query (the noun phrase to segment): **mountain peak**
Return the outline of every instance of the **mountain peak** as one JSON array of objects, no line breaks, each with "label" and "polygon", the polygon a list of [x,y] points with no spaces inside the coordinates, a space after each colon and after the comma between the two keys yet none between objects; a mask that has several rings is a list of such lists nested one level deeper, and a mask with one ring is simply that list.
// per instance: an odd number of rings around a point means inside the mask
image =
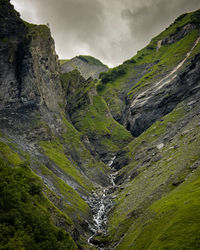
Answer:
[{"label": "mountain peak", "polygon": [[87,55],[79,55],[61,64],[61,71],[62,73],[66,73],[71,71],[75,69],[78,69],[83,77],[87,80],[90,76],[91,77],[94,79],[98,79],[101,72],[106,72],[108,69],[109,68],[105,65],[99,60],[94,57]]}]

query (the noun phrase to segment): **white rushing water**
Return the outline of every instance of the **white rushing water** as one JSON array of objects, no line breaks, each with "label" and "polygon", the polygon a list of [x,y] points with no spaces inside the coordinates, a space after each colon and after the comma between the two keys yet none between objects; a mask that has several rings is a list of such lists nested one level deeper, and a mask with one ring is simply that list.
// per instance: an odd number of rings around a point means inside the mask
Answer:
[{"label": "white rushing water", "polygon": [[110,174],[110,180],[112,184],[113,187],[115,187],[115,185],[116,185],[114,181],[115,179],[116,174],[114,173],[112,174]]},{"label": "white rushing water", "polygon": [[105,207],[104,200],[106,196],[106,191],[104,188],[103,192],[102,197],[100,201],[100,206],[98,211],[96,215],[94,215],[93,220],[95,222],[97,231],[98,233],[102,228],[102,223],[106,221],[104,221]]},{"label": "white rushing water", "polygon": [[108,161],[108,166],[111,167],[116,157],[117,156],[113,156],[109,162]]},{"label": "white rushing water", "polygon": [[[117,173],[111,173],[109,176],[110,181],[112,185],[99,191],[99,193],[90,198],[89,202],[90,206],[91,207],[94,214],[93,217],[93,225],[91,229],[93,235],[89,237],[88,242],[89,244],[93,245],[92,243],[92,239],[99,233],[106,233],[106,229],[107,217],[106,215],[109,209],[111,208],[112,204],[112,200],[110,195],[109,194],[109,190],[114,187],[115,187],[115,182],[114,182],[116,174]],[[108,161],[108,166],[111,167],[116,157],[117,156],[113,156],[109,162]],[[102,248],[98,247],[100,248],[98,249],[104,249]]]},{"label": "white rushing water", "polygon": [[[107,206],[113,202],[111,200],[107,194],[108,189],[102,189],[99,193],[99,194],[94,197],[90,199],[90,205],[92,209],[94,214],[93,217],[93,225],[91,229],[92,233],[93,234],[89,237],[88,242],[91,245],[93,245],[92,240],[97,234],[106,233],[105,227],[106,225],[107,220],[106,213]],[[99,247],[98,249],[104,249]]]}]

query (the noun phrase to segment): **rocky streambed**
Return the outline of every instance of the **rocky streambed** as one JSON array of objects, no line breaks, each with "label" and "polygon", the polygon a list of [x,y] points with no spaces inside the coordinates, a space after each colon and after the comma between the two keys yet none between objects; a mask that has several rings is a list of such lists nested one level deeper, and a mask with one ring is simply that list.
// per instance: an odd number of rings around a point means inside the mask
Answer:
[{"label": "rocky streambed", "polygon": [[[112,196],[112,194],[115,189],[115,180],[116,172],[111,172],[109,175],[111,185],[106,188],[100,188],[98,191],[93,193],[93,195],[89,198],[88,203],[92,210],[93,214],[93,221],[91,225],[90,226],[91,235],[88,239],[88,243],[96,246],[100,249],[104,249],[104,248],[103,244],[100,244],[96,239],[95,241],[95,236],[102,235],[106,235],[107,221],[107,215],[113,205]],[[111,167],[115,158],[114,156],[107,165]]]}]

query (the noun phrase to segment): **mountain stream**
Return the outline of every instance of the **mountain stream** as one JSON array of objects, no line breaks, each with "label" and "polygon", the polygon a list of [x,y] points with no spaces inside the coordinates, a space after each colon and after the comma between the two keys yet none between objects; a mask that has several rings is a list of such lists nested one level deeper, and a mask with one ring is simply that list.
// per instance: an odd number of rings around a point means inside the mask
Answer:
[{"label": "mountain stream", "polygon": [[[90,197],[88,202],[92,210],[93,214],[93,222],[90,228],[92,235],[89,237],[88,242],[90,245],[98,247],[98,249],[103,250],[103,246],[98,246],[98,241],[97,243],[94,239],[95,236],[103,234],[105,235],[106,234],[107,214],[111,208],[113,203],[112,202],[112,198],[110,194],[112,191],[111,189],[115,187],[115,182],[114,182],[116,174],[117,173],[111,173],[109,176],[111,185],[106,188],[102,188],[97,192],[99,193],[94,193],[92,197]],[[114,156],[110,161],[108,164],[109,167],[111,167],[116,157]]]}]

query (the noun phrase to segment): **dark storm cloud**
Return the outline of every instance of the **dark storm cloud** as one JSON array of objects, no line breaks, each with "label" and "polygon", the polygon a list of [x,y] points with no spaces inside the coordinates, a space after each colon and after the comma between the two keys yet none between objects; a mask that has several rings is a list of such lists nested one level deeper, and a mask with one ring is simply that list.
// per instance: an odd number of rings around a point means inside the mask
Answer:
[{"label": "dark storm cloud", "polygon": [[55,30],[62,35],[65,36],[69,33],[69,38],[72,33],[75,38],[88,43],[89,40],[95,38],[96,34],[95,30],[98,28],[98,31],[101,35],[102,28],[103,10],[102,6],[98,0],[66,0],[62,0],[58,1],[52,0],[38,0],[40,1],[35,0],[34,4],[37,8],[37,16],[39,17],[44,16],[47,21],[48,19],[50,23]]},{"label": "dark storm cloud", "polygon": [[[49,23],[54,37],[58,44],[56,44],[59,50],[64,50],[68,45],[73,51],[73,45],[76,49],[77,44],[83,47],[81,49],[87,48],[90,44],[90,43],[96,39],[97,35],[102,36],[103,26],[102,20],[104,19],[103,13],[103,9],[101,3],[97,0],[56,0],[33,0],[35,1],[28,0],[24,0],[23,3],[24,6],[30,6],[32,7],[24,11],[29,15],[22,15],[29,18],[30,14],[34,12],[34,21],[38,23]],[[16,0],[15,2],[20,2]]]},{"label": "dark storm cloud", "polygon": [[125,0],[128,7],[123,9],[121,13],[122,18],[128,21],[128,23],[133,39],[142,45],[155,35],[156,35],[174,21],[175,18],[184,13],[200,8],[200,0],[137,0],[133,1],[129,0]]},{"label": "dark storm cloud", "polygon": [[56,50],[61,58],[70,58],[76,55],[83,54],[89,54],[99,58],[104,62],[111,65],[115,65],[120,63],[134,55],[138,49],[141,49],[152,37],[160,32],[170,24],[180,14],[191,11],[200,7],[200,0],[107,0],[18,0],[10,0],[20,12],[25,20],[35,23],[49,23],[54,38],[56,43]]}]

